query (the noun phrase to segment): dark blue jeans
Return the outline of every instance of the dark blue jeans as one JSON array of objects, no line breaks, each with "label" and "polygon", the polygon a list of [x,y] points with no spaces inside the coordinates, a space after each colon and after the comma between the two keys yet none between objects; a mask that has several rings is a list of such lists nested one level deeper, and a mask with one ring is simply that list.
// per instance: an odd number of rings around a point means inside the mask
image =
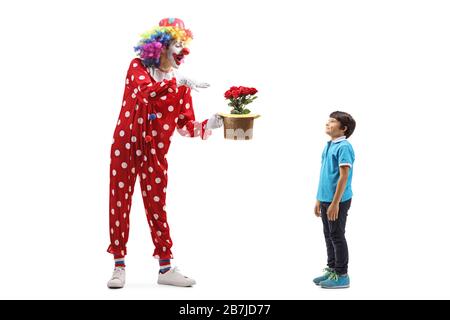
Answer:
[{"label": "dark blue jeans", "polygon": [[345,236],[345,230],[348,211],[351,205],[351,199],[339,204],[339,210],[338,219],[335,221],[328,221],[327,210],[331,203],[329,202],[321,202],[320,204],[321,216],[323,224],[323,230],[326,243],[328,260],[328,267],[335,270],[338,275],[346,274],[347,272],[349,257],[347,243]]}]

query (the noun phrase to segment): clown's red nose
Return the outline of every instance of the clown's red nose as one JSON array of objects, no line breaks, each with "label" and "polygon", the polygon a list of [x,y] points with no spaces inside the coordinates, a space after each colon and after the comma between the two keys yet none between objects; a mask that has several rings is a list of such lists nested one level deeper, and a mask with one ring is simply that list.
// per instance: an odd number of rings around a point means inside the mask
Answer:
[{"label": "clown's red nose", "polygon": [[181,54],[185,55],[189,55],[190,52],[188,48],[183,48],[181,52]]}]

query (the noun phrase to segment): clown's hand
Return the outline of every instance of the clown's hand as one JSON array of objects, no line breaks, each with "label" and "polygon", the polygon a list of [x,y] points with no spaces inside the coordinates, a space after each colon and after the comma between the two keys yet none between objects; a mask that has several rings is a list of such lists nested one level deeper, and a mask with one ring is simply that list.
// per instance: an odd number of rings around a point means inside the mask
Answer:
[{"label": "clown's hand", "polygon": [[184,85],[192,89],[193,90],[198,91],[198,88],[208,88],[210,85],[207,83],[203,83],[197,82],[191,79],[182,76],[178,78],[177,79],[177,85],[180,86]]},{"label": "clown's hand", "polygon": [[216,112],[208,121],[206,127],[206,129],[215,129],[219,128],[223,126],[223,118],[219,115]]}]

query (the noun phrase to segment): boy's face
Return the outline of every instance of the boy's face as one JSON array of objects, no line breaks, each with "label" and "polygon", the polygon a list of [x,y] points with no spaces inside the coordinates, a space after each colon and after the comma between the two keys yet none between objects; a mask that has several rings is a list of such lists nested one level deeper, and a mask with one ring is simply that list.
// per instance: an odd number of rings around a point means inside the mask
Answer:
[{"label": "boy's face", "polygon": [[341,124],[338,120],[333,118],[329,118],[326,124],[326,134],[327,134],[333,138],[344,136],[345,134],[346,127],[342,128],[341,129]]}]

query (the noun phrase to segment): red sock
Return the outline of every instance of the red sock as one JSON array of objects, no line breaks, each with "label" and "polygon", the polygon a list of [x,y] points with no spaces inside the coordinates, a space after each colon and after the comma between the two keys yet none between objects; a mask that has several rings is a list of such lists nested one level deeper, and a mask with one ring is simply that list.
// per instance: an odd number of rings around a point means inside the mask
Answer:
[{"label": "red sock", "polygon": [[171,266],[170,259],[160,259],[159,261],[160,269],[159,273],[163,274],[170,270],[171,268]]},{"label": "red sock", "polygon": [[119,267],[125,268],[125,257],[115,256],[114,255],[115,266],[116,268]]}]

